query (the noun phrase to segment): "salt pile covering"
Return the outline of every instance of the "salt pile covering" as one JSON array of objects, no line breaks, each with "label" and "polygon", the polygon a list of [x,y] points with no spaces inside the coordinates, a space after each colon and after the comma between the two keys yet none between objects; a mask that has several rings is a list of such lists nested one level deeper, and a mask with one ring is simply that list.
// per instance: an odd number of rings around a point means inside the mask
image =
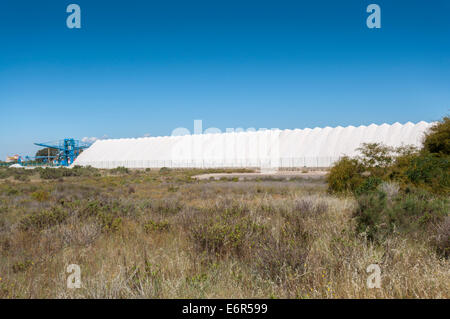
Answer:
[{"label": "salt pile covering", "polygon": [[177,136],[133,138],[98,140],[78,157],[73,165],[90,166],[109,169],[122,166],[129,168],[158,168],[162,167],[181,168],[258,167],[280,168],[299,167],[328,167],[341,157],[345,155],[352,156],[357,155],[357,148],[363,143],[382,143],[395,147],[406,145],[420,146],[425,132],[433,123],[422,122],[416,124],[409,122],[405,124],[396,123],[391,125],[387,124],[378,125],[360,126],[313,128],[286,130],[268,130],[249,132],[239,132]]}]

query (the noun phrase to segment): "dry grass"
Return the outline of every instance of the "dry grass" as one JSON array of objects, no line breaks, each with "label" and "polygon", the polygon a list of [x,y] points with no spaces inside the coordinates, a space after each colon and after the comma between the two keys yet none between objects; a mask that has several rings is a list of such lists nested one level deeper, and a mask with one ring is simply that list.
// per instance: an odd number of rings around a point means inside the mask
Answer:
[{"label": "dry grass", "polygon": [[[5,298],[448,298],[450,289],[449,261],[435,249],[437,240],[444,248],[448,243],[448,221],[436,229],[436,236],[424,233],[420,239],[398,234],[387,238],[384,242],[375,244],[362,235],[355,232],[355,222],[352,218],[356,203],[352,198],[327,195],[324,181],[195,181],[191,179],[198,171],[164,171],[117,172],[117,177],[102,171],[98,176],[67,177],[52,183],[31,175],[31,181],[0,181],[0,297]],[[382,269],[382,289],[368,289],[366,267],[377,263]],[[82,288],[68,290],[66,267],[70,264],[78,264],[81,268]]]}]

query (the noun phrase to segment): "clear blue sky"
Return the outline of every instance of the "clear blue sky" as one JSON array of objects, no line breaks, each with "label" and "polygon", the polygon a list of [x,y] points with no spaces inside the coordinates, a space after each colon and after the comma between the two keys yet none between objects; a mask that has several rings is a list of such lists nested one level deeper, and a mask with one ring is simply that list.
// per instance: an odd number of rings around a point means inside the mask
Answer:
[{"label": "clear blue sky", "polygon": [[[450,112],[450,0],[418,1],[412,0],[278,1],[217,0],[149,1],[43,0],[32,1],[2,0],[0,7],[0,159],[13,154],[33,154],[38,148],[31,143],[71,137],[138,137],[148,133],[153,136],[170,134],[175,127],[193,128],[193,119],[203,119],[204,127],[233,128],[294,128],[416,121],[433,121]],[[66,28],[66,6],[71,3],[79,4],[82,11],[82,28],[78,30]],[[371,30],[366,27],[366,6],[375,2],[381,6],[382,29]]]}]

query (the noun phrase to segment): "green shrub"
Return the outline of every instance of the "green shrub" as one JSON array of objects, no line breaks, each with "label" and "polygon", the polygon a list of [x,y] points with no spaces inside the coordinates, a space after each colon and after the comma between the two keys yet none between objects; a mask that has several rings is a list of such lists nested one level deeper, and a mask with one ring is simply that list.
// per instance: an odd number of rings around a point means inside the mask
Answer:
[{"label": "green shrub", "polygon": [[84,203],[82,207],[78,212],[78,217],[81,219],[93,219],[100,224],[104,232],[116,232],[121,230],[122,228],[123,217],[136,217],[136,206],[131,202],[119,200],[105,199],[100,200],[92,200]]},{"label": "green shrub", "polygon": [[93,176],[100,176],[99,170],[94,168],[90,166],[85,167],[79,166],[75,166],[72,168],[61,167],[57,168],[35,168],[39,173],[41,178],[49,180],[52,179],[58,179],[62,177],[71,177],[88,176],[86,177]]},{"label": "green shrub", "polygon": [[7,187],[5,191],[7,195],[12,196],[17,195],[21,192],[19,190],[13,187],[9,187],[11,186]]},{"label": "green shrub", "polygon": [[71,170],[73,175],[71,176],[87,176],[85,177],[94,176],[101,176],[100,171],[99,169],[94,168],[91,166],[83,166],[85,167],[79,166],[74,166]]},{"label": "green shrub", "polygon": [[111,174],[118,175],[125,175],[130,173],[129,169],[125,167],[116,167],[118,168],[111,169],[110,172]]},{"label": "green shrub", "polygon": [[417,151],[409,154],[402,154],[396,157],[392,166],[389,172],[386,176],[386,179],[397,182],[404,189],[410,182],[406,173],[406,171],[410,168],[412,161],[420,155]]},{"label": "green shrub", "polygon": [[447,215],[450,207],[448,199],[437,198],[424,191],[416,190],[409,193],[396,196],[389,198],[385,192],[377,191],[365,194],[357,198],[357,207],[354,214],[357,224],[357,232],[364,233],[371,239],[376,240],[382,240],[395,232],[407,233],[426,230],[429,226],[439,224]]},{"label": "green shrub", "polygon": [[117,232],[121,230],[122,228],[122,218],[118,217],[115,216],[115,215],[102,212],[98,216],[98,220],[99,220],[102,227],[103,231],[108,232]]},{"label": "green shrub", "polygon": [[450,156],[450,117],[446,116],[434,126],[430,128],[429,132],[426,135],[423,143],[424,147],[424,151],[434,154]]},{"label": "green shrub", "polygon": [[230,205],[225,204],[205,210],[199,213],[203,220],[193,223],[190,229],[190,235],[195,245],[200,251],[209,253],[212,256],[222,256],[232,254],[242,255],[247,250],[254,246],[258,242],[255,238],[264,233],[264,227],[254,222],[249,215],[249,210],[234,203]]},{"label": "green shrub", "polygon": [[106,214],[111,215],[115,217],[122,216],[120,217],[132,216],[136,214],[136,207],[134,203],[130,201],[117,200],[111,199],[106,198],[106,199],[97,200],[93,200],[85,202],[82,207],[78,212],[78,216],[82,218],[97,217],[101,215]]},{"label": "green shrub", "polygon": [[384,219],[386,216],[382,213],[386,207],[386,195],[382,192],[377,193],[375,192],[370,194],[366,194],[358,198],[357,204],[357,208],[353,216],[356,217],[357,227],[357,231],[361,233],[365,232],[369,238],[374,239],[376,236],[378,231],[379,225],[383,225],[385,221]]},{"label": "green shrub", "polygon": [[431,154],[423,154],[411,159],[410,164],[407,168],[405,174],[410,182],[417,186],[425,188],[436,193],[448,194],[450,187],[450,156],[439,156]]},{"label": "green shrub", "polygon": [[33,173],[33,170],[31,170],[20,168],[10,168],[9,170],[8,168],[8,173],[4,175],[12,176],[16,180],[26,182],[30,180],[29,176],[30,177]]},{"label": "green shrub", "polygon": [[352,192],[362,183],[364,178],[361,174],[363,173],[364,169],[358,160],[347,157],[343,157],[337,162],[334,165],[331,169],[327,177],[328,186],[330,192],[336,193],[347,192]]},{"label": "green shrub", "polygon": [[14,179],[19,181],[26,182],[30,181],[30,177],[28,175],[22,174],[17,174],[19,175],[14,175]]},{"label": "green shrub", "polygon": [[10,175],[8,169],[0,169],[0,179],[5,179],[9,177],[10,177]]},{"label": "green shrub", "polygon": [[233,222],[220,216],[217,220],[204,224],[197,225],[192,228],[192,238],[199,249],[214,255],[223,255],[234,252],[237,253],[245,246],[244,244],[246,237],[252,233],[257,228],[256,224],[252,223],[247,219],[238,220]]},{"label": "green shrub", "polygon": [[394,159],[395,150],[391,147],[384,145],[380,143],[363,143],[357,150],[361,153],[360,160],[361,164],[367,169],[372,169],[372,174],[374,169],[383,169],[389,167],[392,163]]},{"label": "green shrub", "polygon": [[49,200],[50,196],[50,194],[46,191],[41,190],[39,191],[33,192],[31,195],[34,199],[40,202],[47,201]]},{"label": "green shrub", "polygon": [[20,228],[23,230],[40,230],[54,226],[61,223],[65,221],[68,216],[68,212],[59,207],[54,207],[49,210],[43,210],[39,212],[26,215],[20,222]]},{"label": "green shrub", "polygon": [[147,222],[143,225],[145,232],[150,233],[154,231],[164,231],[169,230],[170,226],[169,222],[167,220],[159,221],[155,221],[151,220]]},{"label": "green shrub", "polygon": [[172,170],[171,169],[166,167],[162,167],[159,171],[159,172],[161,175],[165,175],[169,174]]},{"label": "green shrub", "polygon": [[63,177],[63,169],[57,168],[46,168],[39,170],[40,178],[43,179],[48,180],[52,180],[59,179]]},{"label": "green shrub", "polygon": [[79,210],[78,215],[79,217],[83,218],[96,217],[104,208],[104,204],[97,200],[93,200],[84,203],[83,207]]},{"label": "green shrub", "polygon": [[164,198],[166,199],[152,201],[150,204],[150,208],[153,212],[163,214],[176,214],[180,212],[183,207],[181,203],[178,199],[174,198]]},{"label": "green shrub", "polygon": [[173,185],[170,185],[168,188],[168,192],[176,192],[180,189],[179,188]]},{"label": "green shrub", "polygon": [[366,178],[356,187],[355,192],[356,195],[361,195],[367,193],[369,193],[377,189],[377,187],[384,181],[380,178],[370,176]]},{"label": "green shrub", "polygon": [[21,262],[17,262],[12,265],[12,269],[13,273],[17,273],[24,272],[31,268],[34,264],[31,260],[27,259],[25,259],[25,260]]}]

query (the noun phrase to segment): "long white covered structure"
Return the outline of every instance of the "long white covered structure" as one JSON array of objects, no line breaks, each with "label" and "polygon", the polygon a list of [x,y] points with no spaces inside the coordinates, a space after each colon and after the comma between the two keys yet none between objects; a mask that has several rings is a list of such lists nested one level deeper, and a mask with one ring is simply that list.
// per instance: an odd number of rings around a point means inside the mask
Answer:
[{"label": "long white covered structure", "polygon": [[363,143],[383,143],[390,146],[412,145],[419,146],[426,131],[433,123],[421,122],[416,124],[409,122],[405,124],[396,123],[391,125],[387,124],[378,125],[360,126],[313,128],[286,130],[268,130],[176,136],[98,140],[77,158],[73,165],[90,166],[98,168],[114,168],[122,166],[129,168],[158,168],[162,167],[183,168],[252,167],[282,168],[297,167],[327,167],[344,155],[352,156],[357,155],[357,148]]}]

